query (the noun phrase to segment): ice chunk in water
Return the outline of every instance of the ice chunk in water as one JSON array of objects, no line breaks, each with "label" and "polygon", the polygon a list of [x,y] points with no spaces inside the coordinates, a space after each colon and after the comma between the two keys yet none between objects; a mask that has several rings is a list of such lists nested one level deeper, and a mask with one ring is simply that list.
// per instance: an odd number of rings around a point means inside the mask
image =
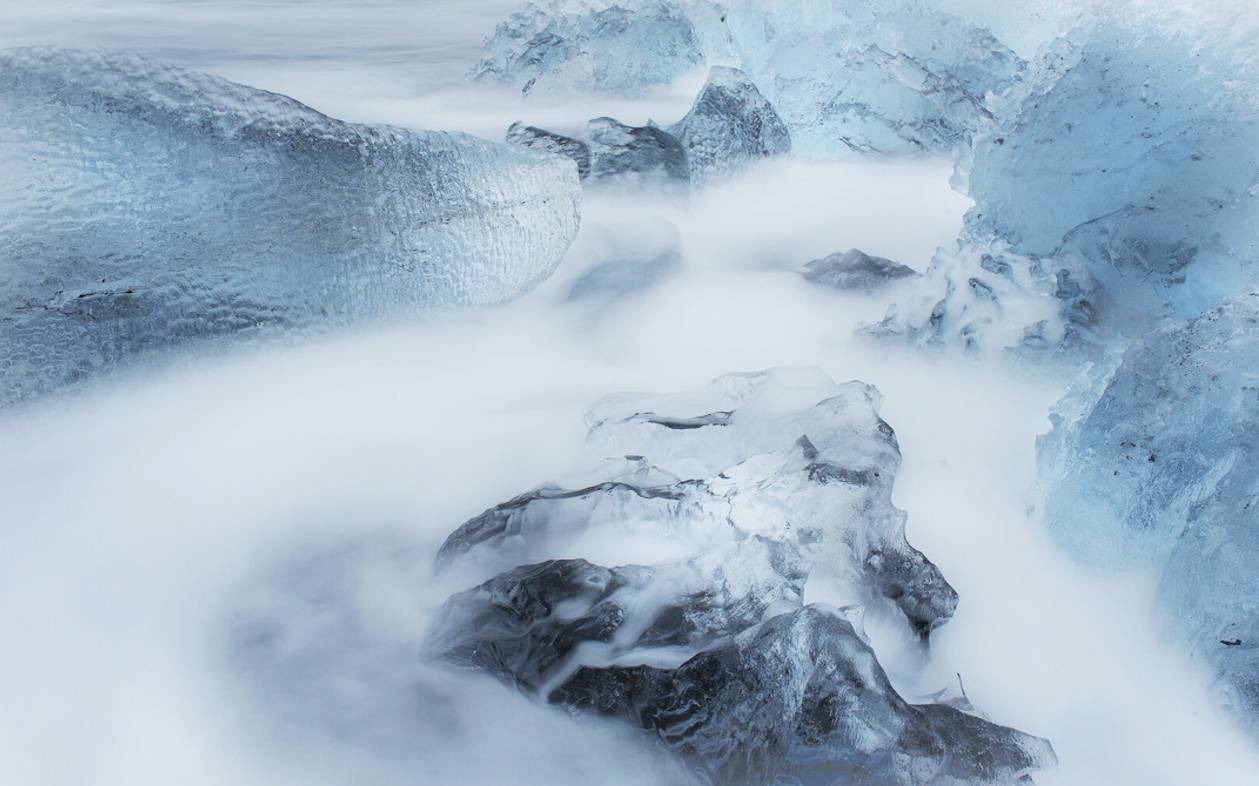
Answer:
[{"label": "ice chunk in water", "polygon": [[718,66],[711,70],[708,79],[687,115],[677,124],[669,129],[686,150],[692,178],[695,182],[717,179],[747,164],[766,157],[789,154],[791,150],[790,134],[770,104],[745,74],[737,69]]},{"label": "ice chunk in water", "polygon": [[906,266],[883,257],[873,256],[856,249],[851,249],[845,252],[836,253],[811,261],[805,265],[802,273],[807,280],[821,285],[843,290],[856,290],[871,292],[895,282],[919,277],[917,272]]},{"label": "ice chunk in water", "polygon": [[572,164],[463,135],[347,124],[285,97],[133,56],[44,49],[0,52],[0,226],[6,245],[0,274],[0,403],[22,399],[130,359],[138,353],[199,338],[348,323],[425,306],[503,301],[527,290],[549,276],[577,231],[581,190]]},{"label": "ice chunk in water", "polygon": [[1092,367],[1053,413],[1054,430],[1038,443],[1046,525],[1080,558],[1108,567],[1137,564],[1153,568],[1160,577],[1160,596],[1196,654],[1216,668],[1229,701],[1259,734],[1259,361],[1259,292],[1232,300],[1194,319],[1157,330],[1128,350],[1117,365]]},{"label": "ice chunk in water", "polygon": [[1259,77],[1259,25],[1252,15],[1193,15],[1174,5],[1124,2],[1104,4],[1082,26],[1045,48],[1028,78],[998,110],[998,122],[976,139],[972,166],[962,166],[959,182],[968,186],[976,205],[967,218],[967,234],[980,241],[995,235],[1020,254],[1075,259],[1102,285],[1112,302],[1109,320],[1138,334],[1161,316],[1189,317],[1259,282],[1255,227],[1259,219]]},{"label": "ice chunk in water", "polygon": [[522,6],[489,40],[474,75],[519,85],[526,93],[542,89],[637,93],[667,84],[689,71],[705,66],[737,66],[744,71],[785,123],[796,151],[811,155],[834,155],[852,151],[899,154],[949,150],[965,142],[988,121],[987,96],[1004,90],[1019,78],[1025,63],[986,31],[934,9],[922,0],[880,0],[874,3],[730,0],[719,8],[701,0],[631,0],[627,3],[554,1]]}]

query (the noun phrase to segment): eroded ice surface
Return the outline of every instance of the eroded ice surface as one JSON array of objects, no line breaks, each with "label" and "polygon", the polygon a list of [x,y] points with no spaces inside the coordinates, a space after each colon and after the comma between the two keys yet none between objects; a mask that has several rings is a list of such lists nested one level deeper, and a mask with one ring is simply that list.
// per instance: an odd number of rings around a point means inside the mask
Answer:
[{"label": "eroded ice surface", "polygon": [[669,130],[686,148],[692,181],[700,182],[717,179],[743,166],[766,157],[789,154],[791,150],[790,134],[772,107],[744,72],[732,68],[717,65],[711,69],[708,78],[687,115]]},{"label": "eroded ice surface", "polygon": [[[449,537],[438,554],[438,566],[482,581],[448,600],[424,635],[423,655],[430,662],[491,675],[510,686],[581,716],[606,716],[637,726],[713,784],[818,783],[889,784],[1016,784],[1055,761],[1050,743],[967,713],[965,701],[910,705],[895,691],[862,631],[863,608],[802,604],[811,574],[841,579],[859,604],[892,602],[922,638],[952,614],[958,598],[932,563],[904,540],[904,515],[889,503],[900,454],[892,428],[877,415],[877,391],[857,381],[838,386],[818,369],[775,369],[759,373],[726,375],[693,394],[620,394],[605,398],[587,414],[588,449],[605,462],[565,483],[540,486],[469,521]],[[672,542],[681,559],[609,568],[581,555],[641,553],[644,541]]]},{"label": "eroded ice surface", "polygon": [[1117,367],[1096,367],[1082,375],[1074,391],[1055,408],[1053,431],[1038,442],[1046,525],[1080,558],[1108,568],[1135,564],[1153,567],[1160,577],[1159,596],[1196,654],[1218,672],[1226,699],[1259,733],[1259,292],[1231,300],[1194,319],[1154,331],[1128,350]]},{"label": "eroded ice surface", "polygon": [[963,143],[988,120],[988,94],[1003,91],[1019,78],[1024,62],[988,32],[917,0],[881,0],[877,3],[733,0],[720,8],[702,1],[660,0],[621,3],[558,1],[525,5],[496,30],[474,75],[516,85],[527,93],[539,89],[592,90],[616,93],[640,93],[708,65],[734,65],[746,72],[788,127],[796,150],[809,155],[833,155],[853,151],[876,153],[913,153],[950,150]]},{"label": "eroded ice surface", "polygon": [[884,598],[895,604],[915,632],[922,636],[952,616],[958,597],[936,567],[904,538],[905,514],[890,503],[900,455],[894,432],[877,414],[878,391],[857,381],[838,386],[818,370],[782,369],[721,377],[701,392],[675,396],[618,395],[601,402],[588,415],[590,455],[604,460],[562,482],[543,485],[485,511],[456,530],[441,547],[437,563],[487,575],[524,563],[585,554],[614,541],[621,552],[635,542],[669,544],[684,551],[710,548],[755,536],[787,541],[797,546],[810,564],[836,577],[856,601]]},{"label": "eroded ice surface", "polygon": [[0,52],[0,230],[6,245],[0,270],[0,403],[28,397],[126,361],[146,351],[201,338],[353,322],[430,305],[489,303],[517,296],[549,276],[576,233],[580,191],[575,170],[564,162],[457,134],[347,124],[325,116],[291,99],[134,56],[47,49]]},{"label": "eroded ice surface", "polygon": [[1137,1],[1104,5],[1066,36],[1045,47],[1025,82],[997,109],[998,122],[976,138],[972,163],[959,172],[976,204],[967,219],[967,235],[980,240],[995,235],[1020,254],[1074,259],[1105,289],[1111,299],[1109,320],[1136,333],[1165,314],[1186,318],[1254,285],[1259,275],[1254,259],[1259,203],[1259,56],[1254,46],[1259,30],[1253,15],[1198,15],[1188,10]]},{"label": "eroded ice surface", "polygon": [[614,183],[621,186],[678,187],[690,182],[690,172],[686,150],[676,137],[655,125],[631,126],[609,117],[591,119],[578,135],[570,136],[517,122],[508,128],[507,143],[574,160],[581,180],[587,183]]}]

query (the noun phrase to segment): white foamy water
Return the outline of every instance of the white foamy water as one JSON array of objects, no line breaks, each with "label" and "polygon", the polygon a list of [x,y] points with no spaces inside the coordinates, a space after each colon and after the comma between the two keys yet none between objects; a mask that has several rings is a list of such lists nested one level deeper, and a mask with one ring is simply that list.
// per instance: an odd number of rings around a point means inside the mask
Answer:
[{"label": "white foamy water", "polygon": [[[1058,553],[1026,511],[1034,470],[1033,440],[1066,381],[1050,373],[867,344],[851,337],[854,324],[879,317],[892,294],[863,298],[829,292],[804,282],[793,269],[813,257],[854,246],[923,269],[936,246],[952,243],[968,201],[948,189],[948,163],[770,164],[681,205],[611,195],[589,199],[581,235],[555,278],[529,297],[502,308],[446,314],[283,346],[265,346],[134,374],[0,420],[0,782],[19,784],[480,784],[675,783],[680,773],[616,725],[573,721],[482,679],[426,669],[412,656],[427,617],[452,589],[429,577],[428,560],[446,534],[471,515],[571,468],[580,451],[585,408],[611,390],[689,390],[724,372],[782,365],[819,365],[838,380],[858,378],[878,386],[905,457],[894,500],[909,513],[909,539],[937,563],[962,596],[956,618],[938,632],[926,663],[873,630],[883,660],[907,695],[932,693],[962,676],[970,699],[994,720],[1053,740],[1062,766],[1037,782],[1075,786],[1171,786],[1252,783],[1259,761],[1247,738],[1213,706],[1207,679],[1165,637],[1145,576],[1090,576]],[[300,98],[334,115],[497,135],[521,108],[459,86],[478,42],[511,3],[494,2],[303,3],[61,2],[9,8],[0,44],[51,43],[137,49]],[[565,302],[566,286],[593,260],[678,237],[682,268],[652,289],[598,309]],[[682,92],[621,106],[624,120],[686,110]],[[617,110],[581,105],[536,110],[557,123]],[[347,576],[337,565],[357,553],[367,567]],[[258,620],[282,621],[261,648]],[[346,605],[361,615],[349,630],[338,615]]]}]

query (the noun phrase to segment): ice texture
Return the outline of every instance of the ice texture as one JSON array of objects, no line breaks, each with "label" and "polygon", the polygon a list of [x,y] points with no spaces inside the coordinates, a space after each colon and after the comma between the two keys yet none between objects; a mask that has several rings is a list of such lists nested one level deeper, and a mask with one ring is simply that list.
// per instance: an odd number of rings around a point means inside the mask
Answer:
[{"label": "ice texture", "polygon": [[790,154],[791,140],[789,132],[770,104],[746,75],[737,69],[716,65],[710,71],[708,78],[687,115],[669,130],[680,142],[687,152],[692,182],[702,182],[716,180],[746,165],[767,157]]},{"label": "ice texture", "polygon": [[1253,14],[1198,14],[1177,5],[1131,0],[1101,6],[1069,34],[1044,48],[1026,80],[997,109],[998,122],[976,137],[972,163],[963,163],[958,179],[976,202],[966,221],[969,239],[999,238],[1018,254],[1074,260],[1109,294],[1108,321],[1136,335],[1162,316],[1186,318],[1259,283],[1255,226],[1259,219],[1259,47],[1259,25]]},{"label": "ice texture", "polygon": [[610,117],[601,117],[590,120],[578,136],[569,136],[517,122],[510,126],[507,135],[507,143],[571,159],[576,163],[580,179],[586,183],[614,183],[619,185],[683,187],[691,181],[686,149],[672,134],[654,125],[637,127],[624,124]]},{"label": "ice texture", "polygon": [[1012,354],[1037,359],[1088,357],[1104,353],[1109,333],[1100,322],[1106,296],[1090,276],[1070,260],[1030,257],[1012,252],[1006,244],[995,241],[987,243],[966,243],[955,252],[937,251],[927,271],[900,301],[891,305],[881,322],[859,326],[858,333],[879,339],[906,342],[916,347],[939,349],[954,347],[969,353],[988,355]]},{"label": "ice texture", "polygon": [[898,281],[915,278],[919,275],[912,268],[882,257],[872,256],[857,249],[851,249],[845,252],[832,254],[806,263],[802,272],[806,280],[836,289],[871,292]]},{"label": "ice texture", "polygon": [[547,93],[562,95],[576,90],[631,95],[652,87],[665,87],[678,78],[703,66],[729,48],[721,25],[721,7],[703,0],[619,0],[612,2],[577,0],[551,0],[524,3],[499,25],[486,43],[471,76],[478,81],[509,85],[527,95]]},{"label": "ice texture", "polygon": [[988,121],[987,95],[1004,91],[1019,79],[1025,62],[986,31],[935,9],[922,0],[880,0],[870,3],[794,0],[729,0],[726,20],[739,66],[749,73],[790,129],[795,150],[814,156],[847,151],[894,154],[945,151],[969,142],[971,135]]},{"label": "ice texture", "polygon": [[718,9],[711,3],[664,0],[578,2],[556,0],[543,4],[527,3],[499,27],[487,43],[474,75],[518,86],[527,93],[541,89],[592,90],[622,94],[657,88],[703,66],[736,66],[744,71],[788,127],[795,151],[810,155],[836,155],[853,151],[896,154],[947,151],[967,142],[989,120],[988,95],[1005,90],[1019,78],[1025,63],[989,33],[920,0],[881,0],[875,3],[792,0],[729,0]]},{"label": "ice texture", "polygon": [[[784,369],[722,376],[698,392],[668,395],[616,394],[596,404],[587,415],[588,450],[604,461],[560,484],[546,484],[484,512],[454,531],[437,554],[438,568],[477,576],[478,586],[452,596],[435,617],[423,639],[422,656],[430,662],[484,674],[574,714],[613,717],[641,729],[709,784],[830,783],[923,785],[1026,784],[1030,773],[1055,763],[1049,742],[983,720],[964,700],[911,705],[895,692],[861,629],[865,603],[894,604],[920,637],[951,616],[958,598],[934,566],[904,540],[904,515],[889,503],[900,456],[893,429],[877,415],[878,392],[859,381],[838,385],[818,369]],[[860,606],[803,605],[807,582],[816,574],[849,583]],[[685,557],[607,568],[583,556],[598,550],[617,556],[667,544]]]},{"label": "ice texture", "polygon": [[1157,329],[1131,347],[1117,364],[1098,364],[1082,374],[1071,394],[1055,407],[1052,432],[1038,440],[1045,522],[1058,539],[1083,560],[1108,568],[1137,565],[1152,568],[1159,577],[1159,597],[1196,655],[1217,671],[1226,699],[1259,735],[1259,292],[1228,301],[1191,320]]},{"label": "ice texture", "polygon": [[508,299],[538,284],[555,268],[578,228],[580,188],[574,168],[565,162],[462,135],[343,123],[285,97],[130,55],[46,49],[0,52],[0,234],[6,239],[0,273],[0,404],[30,397],[154,350],[204,338],[350,323],[433,305],[489,303]]},{"label": "ice texture", "polygon": [[915,633],[924,637],[953,614],[958,597],[936,567],[904,538],[905,514],[890,503],[900,455],[894,432],[877,414],[878,391],[858,381],[839,386],[819,371],[784,369],[721,377],[700,393],[676,396],[621,395],[608,398],[588,413],[589,448],[604,461],[563,482],[543,485],[485,511],[453,532],[440,549],[437,564],[470,566],[485,575],[520,564],[575,554],[597,540],[664,540],[693,552],[756,536],[792,542],[812,565],[818,565],[845,585],[855,600],[888,599],[900,610]]}]

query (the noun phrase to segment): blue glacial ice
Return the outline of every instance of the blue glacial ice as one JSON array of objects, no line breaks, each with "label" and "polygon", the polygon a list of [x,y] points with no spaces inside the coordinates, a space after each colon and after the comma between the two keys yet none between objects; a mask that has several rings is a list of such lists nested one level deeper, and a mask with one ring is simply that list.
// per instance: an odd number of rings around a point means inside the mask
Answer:
[{"label": "blue glacial ice", "polygon": [[576,165],[580,179],[587,184],[601,183],[623,187],[663,188],[667,190],[686,189],[691,177],[686,150],[675,136],[653,124],[642,126],[629,126],[609,117],[591,119],[580,132],[571,136],[517,122],[509,127],[506,137],[507,143],[550,155],[571,159]]},{"label": "blue glacial ice", "polygon": [[1259,292],[1229,300],[1193,319],[1164,326],[1135,343],[1118,362],[1089,367],[1051,416],[1055,428],[1037,442],[1045,520],[1054,536],[1082,559],[1108,569],[1133,565],[1153,569],[1159,578],[1159,597],[1194,654],[1218,673],[1223,698],[1259,732]]},{"label": "blue glacial ice", "polygon": [[633,95],[653,87],[668,87],[674,80],[728,55],[728,38],[722,27],[723,12],[717,4],[701,0],[621,0],[614,2],[579,0],[548,0],[524,3],[500,24],[486,42],[472,75],[478,81],[509,85],[527,95],[562,94],[578,91]]},{"label": "blue glacial ice", "polygon": [[771,105],[743,71],[725,66],[715,66],[710,71],[706,82],[686,116],[669,130],[679,141],[686,151],[692,182],[699,183],[718,180],[749,164],[765,158],[789,154],[791,150],[790,133]]},{"label": "blue glacial ice", "polygon": [[434,305],[487,303],[510,299],[542,281],[555,268],[578,228],[580,191],[576,170],[566,162],[463,135],[348,124],[328,117],[286,97],[133,56],[47,49],[0,52],[0,233],[7,243],[0,271],[0,404],[32,396],[124,362],[139,353],[196,339],[350,323]]},{"label": "blue glacial ice", "polygon": [[948,151],[964,143],[989,120],[988,96],[1005,90],[1019,78],[1025,62],[985,30],[934,8],[921,0],[882,0],[877,3],[733,0],[719,7],[699,0],[645,0],[616,3],[557,1],[528,4],[513,14],[487,42],[475,78],[509,84],[526,92],[582,90],[633,94],[661,87],[706,66],[723,65],[741,68],[783,119],[797,152],[817,157],[855,152],[914,153]]},{"label": "blue glacial ice", "polygon": [[[1045,349],[1098,356],[1112,340],[1140,335],[1163,317],[1186,318],[1258,284],[1259,154],[1259,28],[1252,17],[1198,17],[1136,1],[1106,5],[1043,48],[1025,80],[992,104],[996,120],[975,137],[972,150],[960,158],[953,184],[974,199],[956,250],[938,253],[918,294],[889,314],[882,331],[921,342],[949,335],[1003,350]],[[1002,279],[978,265],[999,253],[1011,274]],[[994,294],[987,306],[978,305],[966,283],[977,281]]]},{"label": "blue glacial ice", "polygon": [[1079,265],[1108,294],[1109,322],[1136,335],[1163,315],[1186,318],[1259,283],[1255,227],[1259,217],[1259,53],[1253,43],[1259,36],[1255,21],[1226,17],[1197,19],[1192,11],[1134,2],[1107,5],[1067,35],[1045,46],[1027,80],[1008,95],[995,124],[976,138],[972,161],[963,163],[958,176],[976,202],[966,221],[968,238],[1000,237],[1021,255],[1058,257]]}]

